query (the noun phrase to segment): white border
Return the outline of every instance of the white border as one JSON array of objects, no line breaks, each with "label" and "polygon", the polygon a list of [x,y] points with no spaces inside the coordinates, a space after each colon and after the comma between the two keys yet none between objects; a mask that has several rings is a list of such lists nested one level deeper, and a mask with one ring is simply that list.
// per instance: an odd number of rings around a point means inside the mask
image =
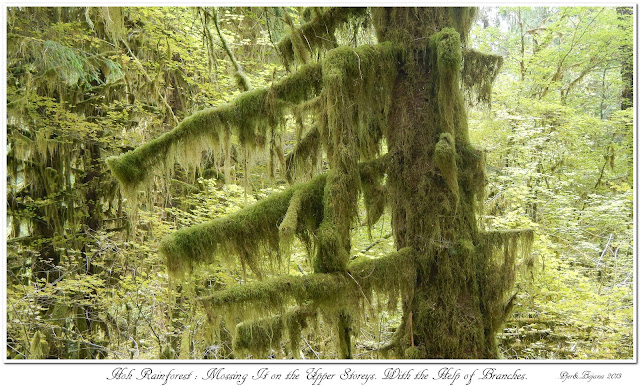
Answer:
[{"label": "white border", "polygon": [[[312,381],[306,379],[306,371],[311,368],[317,368],[336,373],[335,379],[323,381],[320,385],[361,385],[363,381],[340,381],[339,377],[348,367],[359,373],[375,372],[378,380],[363,383],[367,385],[390,384],[413,384],[464,385],[468,382],[462,377],[454,382],[432,379],[442,367],[448,367],[459,370],[461,375],[470,374],[477,370],[472,384],[484,384],[478,377],[484,368],[495,367],[502,373],[512,373],[517,370],[528,378],[517,383],[523,385],[544,385],[603,384],[636,384],[640,378],[640,368],[638,364],[638,310],[636,306],[638,293],[638,254],[634,249],[634,359],[630,360],[394,360],[312,360],[306,361],[284,360],[262,361],[239,360],[223,361],[192,361],[170,360],[142,361],[92,360],[63,360],[59,361],[43,360],[6,361],[6,344],[1,347],[3,364],[0,368],[0,381],[5,384],[45,382],[49,385],[101,384],[132,383],[140,374],[141,368],[150,367],[154,372],[193,373],[189,381],[169,380],[166,384],[177,385],[182,383],[237,385],[235,381],[210,380],[202,383],[208,369],[223,366],[228,373],[246,373],[251,374],[243,384],[271,384],[312,385]],[[638,133],[637,110],[638,102],[637,83],[638,44],[637,33],[638,7],[636,2],[617,1],[604,4],[608,6],[634,6],[634,12],[634,240],[634,246],[638,241],[637,225],[638,217]],[[402,1],[402,5],[411,6],[490,6],[583,6],[604,5],[602,1],[563,2],[559,1],[534,3],[530,1],[490,2]],[[395,2],[378,0],[362,2],[344,1],[277,1],[273,2],[216,0],[214,4],[239,6],[260,5],[329,5],[398,6]],[[148,6],[175,5],[170,2],[136,0],[107,2],[103,1],[76,1],[56,2],[55,6]],[[48,1],[3,1],[0,16],[1,29],[0,52],[6,55],[6,23],[8,6],[53,6]],[[430,375],[429,380],[404,380],[382,381],[382,373],[387,368],[414,369],[413,376],[421,369],[426,369]],[[272,374],[278,372],[284,375],[297,368],[300,375],[300,381],[251,381],[250,376],[262,367],[269,367]],[[559,374],[564,371],[583,375],[585,371],[594,374],[622,373],[624,377],[620,381],[589,379],[578,380],[562,379]],[[6,141],[6,56],[0,62],[0,75],[4,91],[0,97],[0,121],[5,129],[0,134],[0,141]],[[0,266],[2,270],[2,309],[1,332],[6,340],[6,252]],[[108,380],[116,367],[126,367],[127,371],[134,370],[132,380]],[[1,176],[6,181],[6,151],[4,146],[0,169]],[[211,5],[211,1],[186,1],[182,6]],[[1,226],[6,229],[6,207],[2,205]],[[164,381],[154,380],[140,380],[141,384],[162,385]],[[1,237],[1,251],[6,251],[6,237]],[[6,197],[6,183],[0,189],[1,196]],[[500,385],[517,381],[493,380]]]}]

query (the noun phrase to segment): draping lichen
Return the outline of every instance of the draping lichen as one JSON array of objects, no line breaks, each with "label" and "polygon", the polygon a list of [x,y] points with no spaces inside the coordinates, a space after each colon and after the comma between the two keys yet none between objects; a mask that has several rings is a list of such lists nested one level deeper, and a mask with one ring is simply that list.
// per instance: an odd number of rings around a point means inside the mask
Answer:
[{"label": "draping lichen", "polygon": [[463,65],[461,74],[462,82],[467,92],[467,101],[474,102],[490,105],[491,97],[492,85],[496,78],[504,61],[502,56],[483,53],[473,50],[463,50]]}]

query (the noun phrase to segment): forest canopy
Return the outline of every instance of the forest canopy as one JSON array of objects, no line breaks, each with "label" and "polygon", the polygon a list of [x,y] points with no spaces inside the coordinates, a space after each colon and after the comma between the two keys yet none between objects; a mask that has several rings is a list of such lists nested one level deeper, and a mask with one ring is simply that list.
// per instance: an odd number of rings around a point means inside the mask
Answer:
[{"label": "forest canopy", "polygon": [[633,11],[623,7],[434,7],[430,8],[300,7],[8,7],[7,12],[7,234],[7,359],[378,359],[382,358],[633,359],[633,68]]}]

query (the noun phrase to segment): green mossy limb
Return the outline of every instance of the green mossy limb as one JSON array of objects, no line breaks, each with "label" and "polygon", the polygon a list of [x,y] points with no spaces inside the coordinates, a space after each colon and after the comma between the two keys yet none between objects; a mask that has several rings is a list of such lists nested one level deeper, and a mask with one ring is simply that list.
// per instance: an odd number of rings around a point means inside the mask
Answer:
[{"label": "green mossy limb", "polygon": [[483,53],[473,50],[463,50],[463,65],[461,75],[462,84],[467,92],[467,101],[484,104],[490,106],[491,100],[492,85],[496,78],[500,70],[503,63],[503,56]]},{"label": "green mossy limb", "polygon": [[314,16],[309,22],[305,23],[291,32],[277,43],[277,47],[281,54],[287,66],[297,60],[306,63],[311,53],[318,49],[330,49],[336,47],[336,41],[334,35],[334,30],[355,17],[366,15],[366,8],[346,7],[331,7],[322,12],[315,12]]},{"label": "green mossy limb", "polygon": [[416,268],[414,252],[411,248],[407,247],[377,259],[361,258],[355,260],[348,265],[347,270],[356,282],[365,295],[368,296],[373,292],[385,294],[390,298],[397,298],[400,293],[409,293],[415,284],[416,276]]},{"label": "green mossy limb", "polygon": [[205,307],[210,317],[214,319],[224,318],[233,323],[237,317],[243,320],[263,318],[270,315],[284,314],[289,306],[294,304],[305,305],[309,302],[315,307],[331,309],[337,307],[342,294],[350,287],[350,279],[342,273],[332,274],[311,274],[303,276],[279,276],[252,283],[234,286],[217,292],[212,295],[199,299]]},{"label": "green mossy limb", "polygon": [[283,219],[279,226],[280,239],[284,249],[288,251],[292,242],[295,233],[298,226],[298,218],[301,207],[302,195],[301,191],[295,191],[289,203],[289,206]]},{"label": "green mossy limb", "polygon": [[[315,218],[322,199],[326,176],[321,175],[306,183],[297,184],[282,192],[274,194],[253,205],[226,216],[201,224],[176,231],[163,239],[160,245],[160,251],[165,258],[170,274],[179,276],[190,271],[194,264],[215,262],[220,259],[230,261],[232,256],[237,256],[243,266],[248,266],[257,274],[261,274],[264,267],[273,268],[280,264],[280,233],[279,226],[289,209],[291,199],[297,191],[300,196],[298,204],[301,208],[297,209],[298,223],[304,226],[318,226],[308,217]],[[268,261],[262,261],[261,256],[269,257]],[[305,228],[297,227],[297,232],[302,232]],[[308,231],[314,231],[313,227]]]},{"label": "green mossy limb", "polygon": [[232,102],[224,105],[199,111],[184,119],[172,130],[118,157],[109,157],[106,161],[109,168],[122,186],[126,194],[133,195],[138,187],[150,180],[155,170],[172,169],[175,162],[191,167],[200,162],[201,152],[214,148],[221,143],[227,144],[227,152],[230,145],[230,133],[236,134],[241,145],[250,147],[265,145],[259,138],[267,138],[268,129],[283,122],[288,106],[303,102],[316,96],[320,91],[322,78],[320,65],[315,64],[301,67],[299,71],[283,78],[266,89],[256,89],[241,94]]}]

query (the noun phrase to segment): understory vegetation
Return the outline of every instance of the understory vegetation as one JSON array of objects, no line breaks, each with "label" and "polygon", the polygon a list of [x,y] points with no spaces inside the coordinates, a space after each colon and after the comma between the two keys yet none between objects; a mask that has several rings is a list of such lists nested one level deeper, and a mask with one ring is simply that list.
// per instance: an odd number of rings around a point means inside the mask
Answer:
[{"label": "understory vegetation", "polygon": [[511,7],[415,9],[263,7],[70,7],[64,8],[10,7],[7,11],[7,169],[6,350],[8,359],[230,359],[263,358],[309,359],[454,358],[555,359],[632,359],[634,350],[633,29],[631,9],[610,7]]}]

